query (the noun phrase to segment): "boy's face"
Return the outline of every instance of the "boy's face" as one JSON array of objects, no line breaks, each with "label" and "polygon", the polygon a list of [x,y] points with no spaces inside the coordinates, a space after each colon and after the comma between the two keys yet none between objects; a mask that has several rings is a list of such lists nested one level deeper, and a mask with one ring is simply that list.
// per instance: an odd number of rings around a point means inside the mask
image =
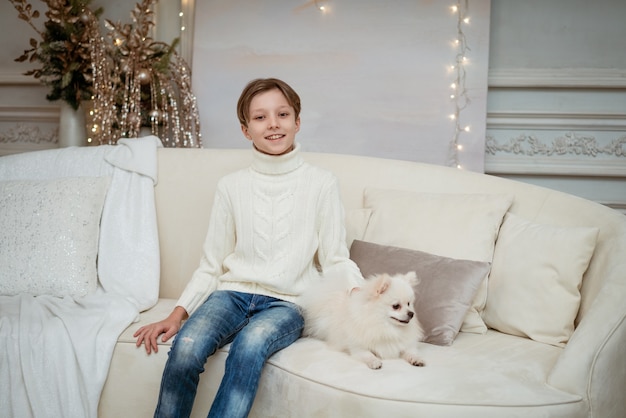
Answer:
[{"label": "boy's face", "polygon": [[277,89],[273,89],[257,94],[250,102],[248,127],[241,127],[245,137],[252,141],[257,150],[263,153],[271,155],[282,155],[292,150],[294,146],[295,136],[299,130],[300,124],[300,118],[295,119],[295,112],[292,106],[290,106],[283,94]]}]

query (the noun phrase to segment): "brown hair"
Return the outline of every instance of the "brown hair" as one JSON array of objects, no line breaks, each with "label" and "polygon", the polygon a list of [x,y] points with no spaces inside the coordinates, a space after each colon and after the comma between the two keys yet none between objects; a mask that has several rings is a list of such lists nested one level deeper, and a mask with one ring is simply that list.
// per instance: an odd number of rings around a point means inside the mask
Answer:
[{"label": "brown hair", "polygon": [[260,78],[250,81],[243,90],[237,104],[237,115],[241,125],[248,127],[248,122],[250,105],[253,98],[260,93],[275,89],[278,89],[285,97],[290,106],[294,108],[296,120],[299,116],[301,108],[300,98],[298,95],[288,84],[281,80],[274,78],[268,78],[262,79]]}]

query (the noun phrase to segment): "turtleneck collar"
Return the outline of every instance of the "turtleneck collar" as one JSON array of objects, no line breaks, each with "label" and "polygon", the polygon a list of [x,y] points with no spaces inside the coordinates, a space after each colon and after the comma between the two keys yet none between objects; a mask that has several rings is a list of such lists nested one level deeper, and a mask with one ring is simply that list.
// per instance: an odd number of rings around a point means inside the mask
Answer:
[{"label": "turtleneck collar", "polygon": [[253,159],[251,167],[254,170],[260,173],[274,175],[288,173],[300,167],[304,162],[300,154],[300,147],[299,143],[294,143],[294,149],[285,154],[277,156],[265,154],[253,147]]}]

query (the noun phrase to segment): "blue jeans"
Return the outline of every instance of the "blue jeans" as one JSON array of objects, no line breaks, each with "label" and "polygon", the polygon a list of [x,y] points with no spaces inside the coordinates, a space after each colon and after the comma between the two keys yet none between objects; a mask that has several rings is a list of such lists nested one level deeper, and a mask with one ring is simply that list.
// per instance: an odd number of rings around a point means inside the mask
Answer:
[{"label": "blue jeans", "polygon": [[232,342],[226,362],[224,375],[208,416],[222,418],[247,416],[253,403],[263,366],[271,355],[296,341],[301,334],[304,323],[300,310],[295,304],[271,297],[253,294],[228,291],[215,291],[186,321],[173,341],[164,370],[155,417],[188,417],[192,410],[200,375],[204,370],[205,361],[221,347]]}]

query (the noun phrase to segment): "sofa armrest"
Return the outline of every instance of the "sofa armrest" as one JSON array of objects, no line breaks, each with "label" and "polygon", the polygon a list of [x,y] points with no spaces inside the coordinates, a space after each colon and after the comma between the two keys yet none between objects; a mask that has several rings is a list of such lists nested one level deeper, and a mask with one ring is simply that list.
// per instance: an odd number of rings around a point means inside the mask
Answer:
[{"label": "sofa armrest", "polygon": [[593,304],[580,323],[548,377],[548,383],[557,388],[572,393],[579,394],[588,400],[591,417],[622,417],[626,407],[626,399],[623,395],[626,388],[626,367],[623,362],[624,348],[626,344],[626,285],[626,263],[617,265],[608,272],[604,285],[600,290]]}]

